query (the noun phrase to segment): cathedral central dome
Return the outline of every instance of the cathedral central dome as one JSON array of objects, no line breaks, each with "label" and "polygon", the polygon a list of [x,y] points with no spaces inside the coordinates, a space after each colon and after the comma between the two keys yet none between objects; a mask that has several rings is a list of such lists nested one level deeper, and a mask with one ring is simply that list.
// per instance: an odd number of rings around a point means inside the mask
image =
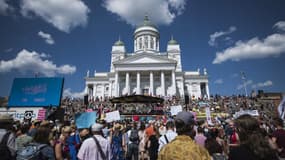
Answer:
[{"label": "cathedral central dome", "polygon": [[154,24],[152,24],[147,15],[146,15],[142,24],[137,26],[134,33],[134,51],[135,53],[148,52],[156,53],[159,52],[159,32],[157,28]]}]

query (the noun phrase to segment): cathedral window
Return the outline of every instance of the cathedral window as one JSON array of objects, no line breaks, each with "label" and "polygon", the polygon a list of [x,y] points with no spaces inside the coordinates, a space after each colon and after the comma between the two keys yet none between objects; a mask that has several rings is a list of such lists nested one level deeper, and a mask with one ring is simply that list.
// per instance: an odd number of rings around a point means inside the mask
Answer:
[{"label": "cathedral window", "polygon": [[139,49],[142,49],[142,38],[139,38]]},{"label": "cathedral window", "polygon": [[146,36],[144,36],[144,47],[147,48],[148,48],[148,37]]},{"label": "cathedral window", "polygon": [[152,37],[151,39],[150,48],[153,49],[154,49],[154,38]]}]

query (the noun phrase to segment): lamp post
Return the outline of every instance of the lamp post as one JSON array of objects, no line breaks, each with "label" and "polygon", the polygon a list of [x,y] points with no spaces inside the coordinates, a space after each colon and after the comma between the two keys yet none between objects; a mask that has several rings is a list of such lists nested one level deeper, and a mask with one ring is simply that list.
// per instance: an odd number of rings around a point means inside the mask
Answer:
[{"label": "lamp post", "polygon": [[247,85],[246,82],[246,77],[244,72],[242,70],[241,73],[241,78],[243,82],[243,86],[245,91],[245,96],[248,97],[246,85]]}]

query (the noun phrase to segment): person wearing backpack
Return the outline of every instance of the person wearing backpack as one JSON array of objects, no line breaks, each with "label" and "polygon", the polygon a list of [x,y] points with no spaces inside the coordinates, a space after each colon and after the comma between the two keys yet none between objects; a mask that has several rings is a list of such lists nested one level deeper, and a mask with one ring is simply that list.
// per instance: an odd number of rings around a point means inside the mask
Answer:
[{"label": "person wearing backpack", "polygon": [[166,130],[167,128],[166,134],[161,136],[159,139],[159,147],[158,151],[160,151],[163,147],[164,146],[173,140],[177,135],[178,134],[174,131],[175,127],[174,121],[168,121],[166,124]]},{"label": "person wearing backpack", "polygon": [[1,114],[0,117],[0,152],[1,160],[14,160],[15,158],[16,152],[15,135],[12,131],[14,119],[8,114]]},{"label": "person wearing backpack", "polygon": [[[45,160],[55,160],[55,155],[53,147],[50,144],[50,134],[51,130],[49,127],[45,126],[40,126],[35,134],[33,141],[33,143],[28,144],[26,147],[27,150],[29,146],[30,146],[35,149],[30,155],[26,154],[20,154],[23,153],[27,153],[24,151],[18,151],[17,154],[17,160],[22,158],[23,156],[25,159],[29,159],[24,157],[30,157],[30,159]],[[36,148],[34,147],[32,146],[36,146]]]},{"label": "person wearing backpack", "polygon": [[128,160],[132,160],[132,158],[133,156],[135,160],[139,160],[138,159],[139,152],[138,154],[139,148],[139,138],[137,126],[136,122],[133,122],[132,125],[132,129],[129,130],[127,134],[129,138],[128,148],[127,152],[127,156],[126,159]]}]

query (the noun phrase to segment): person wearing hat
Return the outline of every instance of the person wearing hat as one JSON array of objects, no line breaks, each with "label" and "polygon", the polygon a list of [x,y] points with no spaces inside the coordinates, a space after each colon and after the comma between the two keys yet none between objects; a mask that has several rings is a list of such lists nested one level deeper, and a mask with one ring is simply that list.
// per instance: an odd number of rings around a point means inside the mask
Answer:
[{"label": "person wearing hat", "polygon": [[123,141],[123,131],[122,133],[123,126],[121,124],[117,123],[115,123],[113,129],[111,129],[110,133],[110,137],[111,147],[113,158],[111,159],[118,160],[123,160],[124,158]]},{"label": "person wearing hat", "polygon": [[[14,121],[10,114],[1,114],[0,117],[0,142],[6,143],[6,145],[8,148],[10,152],[9,156],[8,154],[7,156],[6,153],[2,153],[2,149],[1,152],[0,152],[1,154],[1,159],[5,159],[6,158],[10,159],[16,156],[16,147],[15,140],[16,136],[15,135],[12,131],[13,127],[13,123]],[[2,154],[6,154],[4,155],[2,155]]]},{"label": "person wearing hat", "polygon": [[79,151],[77,156],[79,160],[88,160],[92,159],[101,160],[111,160],[112,156],[111,151],[110,142],[102,136],[102,130],[104,126],[104,125],[97,123],[96,123],[92,125],[91,130],[93,134],[93,136],[85,140],[82,145]]},{"label": "person wearing hat", "polygon": [[195,123],[194,116],[190,112],[182,111],[176,115],[175,121],[176,131],[178,135],[179,136],[176,136],[174,140],[173,140],[162,148],[159,153],[158,158],[158,160],[174,160],[172,159],[181,160],[211,160],[211,158],[207,150],[204,148],[196,144],[192,138],[191,138],[193,130],[193,127]]}]

